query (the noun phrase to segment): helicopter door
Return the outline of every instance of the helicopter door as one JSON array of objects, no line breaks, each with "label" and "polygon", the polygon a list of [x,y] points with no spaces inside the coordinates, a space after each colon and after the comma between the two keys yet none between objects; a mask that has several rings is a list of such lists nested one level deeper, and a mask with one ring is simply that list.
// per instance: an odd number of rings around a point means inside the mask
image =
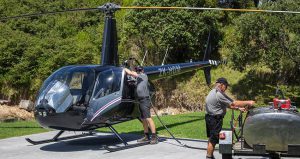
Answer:
[{"label": "helicopter door", "polygon": [[136,80],[132,77],[128,75],[127,76],[124,72],[125,76],[124,74],[123,88],[122,95],[123,99],[125,99],[134,100],[135,98],[135,90]]},{"label": "helicopter door", "polygon": [[117,105],[121,103],[121,95],[122,97],[121,89],[122,69],[110,69],[103,71],[98,74],[95,87],[93,93],[92,98],[90,102],[90,106],[88,110],[88,120],[92,121],[97,117],[103,113],[113,108]]},{"label": "helicopter door", "polygon": [[121,76],[122,78],[121,72],[114,72],[114,71],[110,69],[111,70],[104,71],[100,73],[99,74],[97,78],[97,83],[95,87],[93,95],[93,99],[98,99],[120,91],[121,83]]}]

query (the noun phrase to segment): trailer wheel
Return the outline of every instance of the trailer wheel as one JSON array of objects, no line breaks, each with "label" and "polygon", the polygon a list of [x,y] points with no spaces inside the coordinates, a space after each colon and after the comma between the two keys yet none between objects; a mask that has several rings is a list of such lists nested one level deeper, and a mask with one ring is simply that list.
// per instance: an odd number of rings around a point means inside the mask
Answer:
[{"label": "trailer wheel", "polygon": [[232,159],[232,154],[222,154],[222,159]]}]

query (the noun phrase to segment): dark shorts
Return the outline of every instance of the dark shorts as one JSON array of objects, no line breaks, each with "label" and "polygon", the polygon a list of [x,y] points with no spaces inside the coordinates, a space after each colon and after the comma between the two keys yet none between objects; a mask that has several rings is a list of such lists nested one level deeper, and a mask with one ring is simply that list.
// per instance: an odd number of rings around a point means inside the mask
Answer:
[{"label": "dark shorts", "polygon": [[150,100],[149,98],[140,98],[139,100],[138,98],[139,104],[139,108],[141,115],[141,119],[151,118],[150,109],[151,105]]},{"label": "dark shorts", "polygon": [[223,122],[223,116],[219,115],[210,115],[206,114],[205,117],[206,124],[207,136],[208,137],[210,142],[214,144],[220,143],[219,142],[219,134],[222,128]]}]

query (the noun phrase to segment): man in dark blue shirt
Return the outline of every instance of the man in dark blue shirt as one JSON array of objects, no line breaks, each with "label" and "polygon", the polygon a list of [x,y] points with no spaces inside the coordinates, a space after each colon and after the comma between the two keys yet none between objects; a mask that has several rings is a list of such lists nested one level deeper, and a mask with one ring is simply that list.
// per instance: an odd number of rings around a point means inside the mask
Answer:
[{"label": "man in dark blue shirt", "polygon": [[[146,142],[150,141],[150,144],[156,144],[158,143],[158,139],[156,133],[156,128],[153,120],[151,117],[150,110],[151,106],[150,99],[150,95],[148,87],[148,77],[144,72],[143,68],[139,66],[139,67],[136,68],[136,72],[134,71],[128,70],[130,69],[125,68],[125,72],[129,75],[136,78],[137,82],[136,91],[137,98],[140,104],[139,107],[141,114],[141,119],[143,123],[144,133],[145,134],[144,138],[138,140],[138,142]],[[151,142],[150,140],[150,136],[148,130],[149,132],[148,126],[150,129],[152,134],[151,138]]]}]

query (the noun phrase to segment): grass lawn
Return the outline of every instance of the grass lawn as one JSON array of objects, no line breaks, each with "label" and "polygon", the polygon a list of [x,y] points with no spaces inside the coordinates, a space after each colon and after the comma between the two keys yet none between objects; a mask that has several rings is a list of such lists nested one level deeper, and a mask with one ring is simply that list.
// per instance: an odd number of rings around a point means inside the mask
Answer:
[{"label": "grass lawn", "polygon": [[[207,139],[206,135],[205,116],[205,112],[196,112],[194,113],[189,113],[176,115],[160,116],[161,119],[173,134],[175,137],[186,138],[203,139]],[[132,121],[131,121],[115,125],[114,127],[118,132],[123,133],[121,132],[128,133],[135,133],[142,134],[143,132],[142,125],[139,120],[134,120]],[[159,135],[164,136],[170,137],[169,133],[165,129],[160,123],[157,117],[153,117],[154,121],[156,125],[157,131]],[[224,119],[223,124],[223,128],[228,128],[230,127],[229,122],[231,118],[231,111],[228,111],[228,112]],[[107,128],[101,128],[98,130],[102,131],[109,132],[111,131]],[[239,113],[235,113],[236,116]]]},{"label": "grass lawn", "polygon": [[[204,118],[205,114],[204,112],[196,112],[194,113],[189,113],[176,115],[162,116],[161,115],[161,119],[174,135],[176,137],[185,138],[206,139],[206,131],[205,122]],[[0,139],[11,137],[31,134],[45,132],[50,130],[41,128],[36,121],[18,121],[16,122],[0,123]],[[113,126],[119,133],[132,133],[143,134],[142,124],[137,120],[131,120],[133,121],[126,122],[119,124]],[[153,117],[156,125],[158,134],[164,136],[170,137],[168,133],[162,125],[158,121],[157,117]],[[231,111],[229,111],[224,119],[224,128],[229,128],[229,123],[231,115]],[[100,128],[99,131],[106,132],[110,132],[109,128]]]},{"label": "grass lawn", "polygon": [[18,121],[14,122],[0,122],[0,139],[11,137],[27,135],[31,134],[44,132],[49,131],[49,130],[41,128],[37,122],[35,121]]}]

